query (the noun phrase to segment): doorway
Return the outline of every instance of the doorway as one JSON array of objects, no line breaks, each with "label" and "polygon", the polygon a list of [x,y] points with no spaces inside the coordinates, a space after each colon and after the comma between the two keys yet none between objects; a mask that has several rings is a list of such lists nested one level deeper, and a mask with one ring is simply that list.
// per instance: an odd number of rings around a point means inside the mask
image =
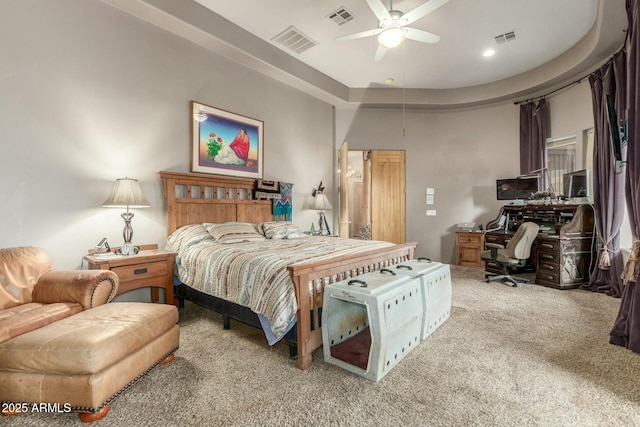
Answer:
[{"label": "doorway", "polygon": [[339,158],[340,168],[340,236],[347,238],[382,240],[394,243],[402,243],[406,242],[405,201],[405,150],[348,150],[344,144],[341,149]]}]

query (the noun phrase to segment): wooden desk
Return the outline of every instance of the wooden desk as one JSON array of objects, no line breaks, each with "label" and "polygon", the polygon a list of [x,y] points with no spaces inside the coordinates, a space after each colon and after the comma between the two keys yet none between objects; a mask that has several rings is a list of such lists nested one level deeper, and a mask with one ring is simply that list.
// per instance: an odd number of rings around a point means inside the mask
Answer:
[{"label": "wooden desk", "polygon": [[[485,243],[495,243],[504,244],[523,222],[535,222],[542,228],[533,245],[527,266],[535,270],[536,274],[535,284],[561,289],[575,288],[589,281],[590,275],[590,267],[596,262],[597,252],[595,237],[595,222],[593,206],[586,204],[556,204],[554,205],[542,205],[506,206],[502,207],[498,216],[508,214],[507,230],[487,232],[485,236]],[[487,261],[485,270],[492,273],[500,273]],[[487,223],[487,229],[496,228],[498,220]]]},{"label": "wooden desk", "polygon": [[102,258],[91,251],[84,258],[88,264],[88,269],[102,269],[114,271],[119,276],[119,287],[117,295],[136,289],[147,287],[151,287],[151,299],[154,303],[159,301],[159,288],[165,289],[165,300],[167,304],[174,304],[174,290],[173,281],[175,253],[158,249],[158,244],[141,246],[138,254],[129,256],[122,256],[115,258]]}]

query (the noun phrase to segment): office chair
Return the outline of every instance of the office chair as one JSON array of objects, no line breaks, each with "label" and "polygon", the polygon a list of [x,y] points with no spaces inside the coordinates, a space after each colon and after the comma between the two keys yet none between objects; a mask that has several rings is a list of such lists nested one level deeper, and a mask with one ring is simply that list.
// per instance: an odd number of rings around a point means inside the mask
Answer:
[{"label": "office chair", "polygon": [[524,222],[518,228],[516,232],[511,239],[507,243],[505,247],[498,244],[488,243],[485,245],[491,249],[479,253],[482,260],[491,261],[502,267],[503,273],[499,275],[487,275],[487,282],[500,280],[514,287],[519,283],[529,283],[530,280],[523,278],[511,276],[508,270],[518,267],[524,266],[530,255],[532,245],[536,238],[540,227],[536,223],[530,222]]}]

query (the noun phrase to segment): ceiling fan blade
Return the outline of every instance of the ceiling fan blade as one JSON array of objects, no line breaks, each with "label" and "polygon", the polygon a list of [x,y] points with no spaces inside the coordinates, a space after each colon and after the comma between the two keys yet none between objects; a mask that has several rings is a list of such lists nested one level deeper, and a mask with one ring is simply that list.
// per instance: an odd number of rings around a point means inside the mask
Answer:
[{"label": "ceiling fan blade", "polygon": [[429,32],[417,29],[406,27],[404,27],[406,38],[417,41],[427,43],[436,43],[440,40],[440,36],[436,34]]},{"label": "ceiling fan blade", "polygon": [[369,30],[337,37],[333,40],[338,41],[351,40],[361,38],[378,35],[379,34],[384,30],[380,29],[375,29],[373,30]]},{"label": "ceiling fan blade", "polygon": [[425,16],[448,2],[448,0],[427,0],[426,2],[419,6],[404,14],[401,18],[407,22],[402,25],[407,25]]},{"label": "ceiling fan blade", "polygon": [[378,47],[375,54],[374,59],[375,62],[380,62],[383,58],[386,53],[387,50],[388,49],[381,45],[378,45]]},{"label": "ceiling fan blade", "polygon": [[376,16],[380,22],[386,19],[391,19],[390,15],[388,11],[384,5],[381,0],[366,0],[369,6]]}]

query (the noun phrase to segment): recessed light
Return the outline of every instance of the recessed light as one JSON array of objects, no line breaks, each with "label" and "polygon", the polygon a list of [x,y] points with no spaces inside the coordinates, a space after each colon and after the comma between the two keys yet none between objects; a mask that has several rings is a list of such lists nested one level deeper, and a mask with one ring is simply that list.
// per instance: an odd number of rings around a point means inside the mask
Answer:
[{"label": "recessed light", "polygon": [[390,85],[394,83],[394,79],[390,77],[384,80],[385,84],[386,84]]},{"label": "recessed light", "polygon": [[489,49],[487,50],[483,53],[484,58],[485,57],[489,57],[494,55],[495,53],[495,51],[491,49]]}]

